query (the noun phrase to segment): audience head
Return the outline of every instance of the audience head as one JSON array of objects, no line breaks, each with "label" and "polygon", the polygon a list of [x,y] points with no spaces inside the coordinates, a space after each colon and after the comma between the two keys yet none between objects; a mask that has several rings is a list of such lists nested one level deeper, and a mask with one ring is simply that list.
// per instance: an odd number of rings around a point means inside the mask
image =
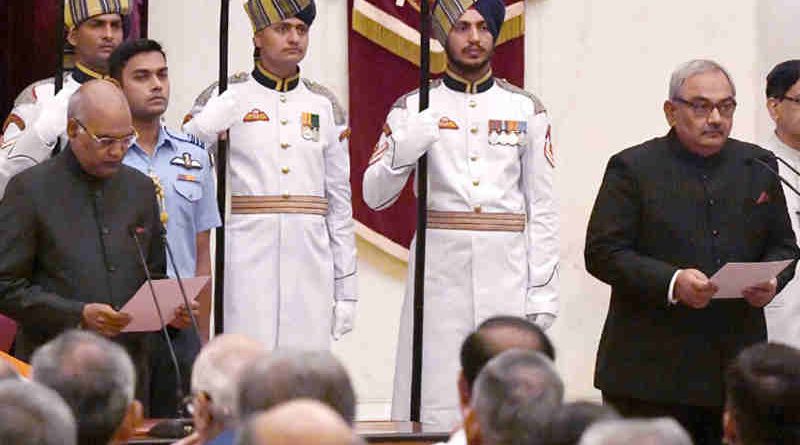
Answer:
[{"label": "audience head", "polygon": [[767,99],[767,108],[771,118],[776,123],[776,132],[783,141],[794,148],[800,149],[800,60],[788,60],[775,66],[767,77],[766,95]]},{"label": "audience head", "polygon": [[90,332],[73,330],[65,332],[36,350],[32,358],[33,380],[51,388],[57,392],[71,408],[78,425],[78,443],[83,444],[108,444],[112,439],[123,440],[132,433],[133,426],[141,415],[141,405],[134,401],[135,376],[133,363],[124,349],[115,343]]},{"label": "audience head", "polygon": [[566,403],[557,409],[550,424],[547,440],[547,445],[577,445],[582,435],[592,424],[602,421],[619,419],[619,416],[615,410],[609,406],[590,402],[576,402]]},{"label": "audience head", "polygon": [[318,401],[309,399],[298,399],[280,404],[267,411],[253,414],[246,422],[237,441],[238,445],[351,445],[358,442],[351,428],[345,420],[330,407]]},{"label": "audience head", "polygon": [[736,107],[736,91],[732,80],[726,69],[712,60],[692,60],[679,66],[672,74],[669,89],[669,99],[665,101],[663,107],[668,123],[681,143],[691,152],[702,157],[710,156],[719,152],[727,140],[732,127],[733,117]]},{"label": "audience head", "polygon": [[729,444],[753,445],[780,444],[800,444],[800,350],[782,344],[764,343],[747,348],[741,352],[727,370],[726,387],[727,399],[724,420],[724,434]]},{"label": "audience head", "polygon": [[692,445],[692,441],[689,435],[679,423],[671,418],[660,418],[656,419],[635,419],[602,421],[591,426],[584,434],[579,445]]},{"label": "audience head", "polygon": [[555,360],[555,350],[550,340],[544,332],[536,325],[523,318],[511,316],[497,316],[488,319],[481,323],[475,331],[466,337],[462,345],[460,355],[461,371],[458,384],[462,409],[468,405],[475,380],[481,370],[492,358],[505,351],[514,348],[530,350],[541,352],[551,360]]},{"label": "audience head", "polygon": [[133,118],[137,121],[158,121],[167,109],[170,92],[170,83],[166,56],[161,45],[156,41],[148,39],[138,39],[127,41],[121,44],[110,57],[110,74],[120,85],[128,101]]},{"label": "audience head", "polygon": [[470,405],[466,412],[464,423],[468,444],[473,445],[535,445],[544,443],[547,427],[553,415],[563,401],[564,386],[551,361],[539,352],[514,349],[502,353],[490,361],[483,369],[476,380]]},{"label": "audience head", "polygon": [[351,426],[355,417],[355,395],[348,373],[338,360],[329,351],[276,351],[268,357],[260,359],[247,369],[242,376],[239,388],[239,415],[243,418],[257,411],[265,411],[283,402],[295,399],[306,398],[320,401],[334,409]]},{"label": "audience head", "polygon": [[136,135],[128,103],[120,88],[114,82],[103,80],[91,80],[83,84],[70,98],[67,113],[68,118],[67,129],[71,149],[78,161],[83,171],[92,176],[100,178],[107,178],[112,176],[120,169],[124,155],[135,140]]},{"label": "audience head", "polygon": [[0,381],[0,443],[18,445],[76,445],[76,427],[74,418],[69,408],[59,395],[49,388],[34,382],[27,382],[19,379]]},{"label": "audience head", "polygon": [[222,334],[213,338],[199,353],[192,368],[191,385],[193,397],[193,415],[196,431],[202,436],[208,438],[214,437],[225,428],[231,425],[238,417],[236,413],[238,384],[242,372],[258,358],[266,355],[266,349],[258,342],[248,337],[237,334]]}]

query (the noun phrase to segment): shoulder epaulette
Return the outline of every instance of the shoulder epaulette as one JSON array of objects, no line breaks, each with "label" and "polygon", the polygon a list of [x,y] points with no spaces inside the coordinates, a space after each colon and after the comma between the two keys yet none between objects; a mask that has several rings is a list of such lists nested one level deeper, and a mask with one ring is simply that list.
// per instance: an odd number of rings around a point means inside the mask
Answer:
[{"label": "shoulder epaulette", "polygon": [[15,100],[14,105],[15,107],[20,105],[27,104],[31,104],[36,103],[38,99],[35,92],[35,89],[41,86],[50,84],[54,84],[54,76],[49,78],[40,80],[33,83],[28,86],[19,94]]},{"label": "shoulder epaulette", "polygon": [[311,80],[303,78],[302,80],[306,88],[313,93],[326,97],[331,103],[333,111],[335,124],[339,126],[346,124],[346,114],[344,109],[341,105],[334,93],[324,86]]},{"label": "shoulder epaulette", "polygon": [[512,84],[506,80],[497,78],[496,81],[498,86],[503,89],[514,93],[523,95],[529,98],[534,104],[535,115],[546,111],[546,109],[541,101],[533,94],[517,86]]},{"label": "shoulder epaulette", "polygon": [[[194,104],[195,106],[204,107],[210,99],[217,89],[219,82],[215,81],[204,90],[201,93],[196,99]],[[228,79],[228,83],[231,84],[243,83],[249,79],[249,73],[243,71],[232,75]]]},{"label": "shoulder epaulette", "polygon": [[206,149],[205,144],[200,139],[195,136],[191,134],[180,133],[176,133],[169,129],[164,126],[164,131],[171,137],[177,140],[195,145],[204,150]]},{"label": "shoulder epaulette", "polygon": [[[407,102],[408,98],[419,93],[419,88],[414,90],[410,91],[397,99],[392,106],[392,109],[397,108],[404,109],[408,109]],[[441,78],[430,80],[430,87],[431,89],[439,87],[442,83]]]}]

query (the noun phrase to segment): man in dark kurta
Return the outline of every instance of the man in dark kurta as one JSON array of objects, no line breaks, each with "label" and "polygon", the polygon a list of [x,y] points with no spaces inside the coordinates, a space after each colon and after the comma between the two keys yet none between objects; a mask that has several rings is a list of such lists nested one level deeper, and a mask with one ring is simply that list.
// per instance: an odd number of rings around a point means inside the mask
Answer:
[{"label": "man in dark kurta", "polygon": [[595,381],[604,398],[626,416],[674,416],[691,433],[696,444],[720,443],[723,399],[723,373],[726,365],[746,346],[767,340],[763,308],[795,273],[792,266],[770,281],[747,288],[740,299],[712,300],[718,288],[709,278],[727,262],[754,262],[797,258],[798,252],[779,181],[754,158],[762,159],[776,168],[769,152],[756,146],[729,138],[736,103],[734,87],[727,72],[715,62],[699,60],[685,63],[673,75],[664,111],[672,130],[666,135],[620,152],[610,159],[588,227],[585,255],[587,271],[612,287],[611,301],[598,352]]},{"label": "man in dark kurta", "polygon": [[116,86],[106,81],[89,81],[70,99],[68,131],[70,146],[56,157],[23,172],[13,178],[0,205],[0,312],[16,320],[20,327],[16,340],[16,356],[27,360],[35,348],[67,329],[79,327],[95,331],[124,345],[137,365],[137,398],[143,401],[149,400],[140,388],[147,384],[147,334],[120,334],[121,330],[130,322],[130,316],[119,311],[145,281],[145,276],[131,232],[136,226],[144,229],[140,237],[149,267],[154,275],[164,275],[165,263],[154,185],[151,180],[137,171],[121,164],[123,156],[135,137],[127,102]]}]

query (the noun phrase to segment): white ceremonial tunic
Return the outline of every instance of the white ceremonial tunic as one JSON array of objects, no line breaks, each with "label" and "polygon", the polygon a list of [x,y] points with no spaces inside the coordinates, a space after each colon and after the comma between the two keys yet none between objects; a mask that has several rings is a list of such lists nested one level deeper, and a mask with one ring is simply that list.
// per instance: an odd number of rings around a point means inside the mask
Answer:
[{"label": "white ceremonial tunic", "polygon": [[[228,190],[234,201],[243,197],[315,197],[327,199],[329,208],[326,215],[294,213],[265,213],[243,214],[232,211],[226,221],[224,332],[242,333],[259,340],[270,348],[329,349],[334,300],[356,300],[356,255],[349,180],[348,130],[344,113],[331,93],[319,85],[305,79],[274,79],[258,67],[252,75],[240,74],[232,77],[229,88],[238,100],[235,123],[229,128],[230,140]],[[192,119],[183,129],[208,142],[216,141],[216,135],[203,134]],[[213,86],[199,98],[191,115],[200,114],[209,97],[217,91]]]},{"label": "white ceremonial tunic", "polygon": [[[487,318],[497,315],[558,314],[557,270],[559,245],[556,197],[553,188],[553,162],[549,120],[542,105],[535,97],[505,82],[488,76],[484,81],[468,85],[449,74],[441,81],[433,81],[430,92],[430,110],[441,113],[439,139],[428,151],[428,211],[462,212],[489,215],[495,213],[524,215],[525,231],[491,231],[432,229],[427,230],[421,421],[449,429],[459,422],[456,382],[459,369],[459,349],[464,338]],[[419,96],[413,92],[398,100],[390,112],[363,182],[365,200],[371,208],[379,210],[393,205],[416,164],[416,157],[403,152],[404,143],[416,136],[406,129],[409,116],[417,113]],[[400,326],[392,415],[395,420],[408,419],[411,381],[414,257],[409,264],[405,299]],[[410,252],[416,252],[413,241]]]},{"label": "white ceremonial tunic", "polygon": [[[765,308],[765,315],[767,323],[768,337],[769,342],[779,342],[800,348],[800,282],[798,278],[800,270],[796,269],[795,278],[790,281],[783,289]],[[771,151],[796,169],[800,171],[800,150],[795,150],[784,143],[773,133],[767,143],[762,146]],[[800,237],[800,197],[783,183],[782,185],[790,218],[795,235]],[[800,190],[800,177],[780,162],[778,162],[779,174],[791,183],[796,189]]]},{"label": "white ceremonial tunic", "polygon": [[[32,128],[44,108],[54,100],[56,95],[55,90],[54,78],[49,78],[31,84],[19,94],[15,100],[14,107],[4,122],[0,139],[0,199],[3,194],[8,181],[15,175],[51,157],[55,143],[48,145],[42,142]],[[72,72],[65,73],[62,88],[58,95],[66,96],[65,101],[88,79],[103,77],[99,74],[79,65]],[[62,134],[63,140],[67,138]]]}]

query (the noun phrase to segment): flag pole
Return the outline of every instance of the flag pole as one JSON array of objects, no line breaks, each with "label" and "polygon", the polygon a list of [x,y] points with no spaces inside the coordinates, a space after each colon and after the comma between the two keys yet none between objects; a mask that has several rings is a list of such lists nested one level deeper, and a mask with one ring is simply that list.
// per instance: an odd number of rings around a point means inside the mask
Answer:
[{"label": "flag pole", "polygon": [[[225,246],[225,224],[215,229],[215,265],[214,288],[214,334],[220,334],[224,332],[224,300]],[[222,94],[228,88],[229,0],[221,0],[219,50],[219,71],[218,94]],[[226,183],[228,159],[228,135],[218,138],[216,162],[217,172],[217,202],[220,215],[226,215],[227,183]]]},{"label": "flag pole", "polygon": [[54,83],[55,95],[63,88],[63,80],[64,66],[63,62],[65,43],[65,25],[64,21],[65,13],[65,0],[56,0],[58,3],[57,11],[58,11],[56,31],[56,36],[57,40],[56,44],[57,52],[57,58],[56,69],[54,79]]},{"label": "flag pole", "polygon": [[[423,339],[424,305],[424,288],[426,247],[427,211],[427,193],[428,189],[427,170],[427,154],[423,154],[417,162],[417,214],[414,283],[413,326],[413,337],[410,421],[420,422]],[[419,108],[420,112],[428,108],[429,102],[430,61],[431,8],[429,0],[421,0],[420,5],[420,75]]]}]

